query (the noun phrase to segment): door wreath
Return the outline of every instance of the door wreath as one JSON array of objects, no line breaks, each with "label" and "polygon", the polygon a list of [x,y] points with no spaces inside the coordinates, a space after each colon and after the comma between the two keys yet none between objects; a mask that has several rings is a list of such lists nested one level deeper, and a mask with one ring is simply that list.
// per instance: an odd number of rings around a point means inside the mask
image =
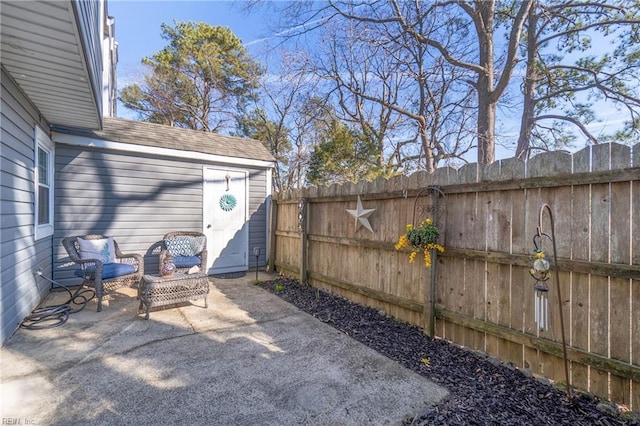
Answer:
[{"label": "door wreath", "polygon": [[237,201],[234,195],[230,194],[223,194],[220,199],[219,202],[220,208],[224,211],[228,212],[234,209],[237,204]]}]

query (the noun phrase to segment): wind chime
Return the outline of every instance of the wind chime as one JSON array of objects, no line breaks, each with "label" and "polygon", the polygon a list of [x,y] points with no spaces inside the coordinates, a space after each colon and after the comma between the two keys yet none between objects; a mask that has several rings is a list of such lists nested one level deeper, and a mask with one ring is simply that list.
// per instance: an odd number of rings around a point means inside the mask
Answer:
[{"label": "wind chime", "polygon": [[[535,257],[530,273],[532,277],[536,280],[534,287],[535,295],[535,321],[540,331],[544,331],[548,330],[549,320],[549,303],[548,298],[549,288],[548,284],[550,268],[550,264],[546,257],[543,247],[543,241],[548,240],[552,244],[557,295],[562,343],[567,396],[571,398],[571,392],[566,343],[563,314],[562,298],[560,287],[560,278],[558,268],[558,263],[554,220],[551,208],[548,204],[543,204],[540,209],[539,214],[539,223],[536,234],[533,238]],[[543,232],[543,218],[545,210],[548,214],[550,223],[551,236]]]},{"label": "wind chime", "polygon": [[549,306],[548,297],[549,287],[547,283],[549,276],[550,266],[542,246],[542,242],[543,238],[551,239],[548,235],[542,233],[540,227],[538,227],[538,232],[533,238],[535,257],[530,273],[532,277],[536,280],[534,285],[535,297],[535,321],[539,330],[544,331],[548,330],[549,320]]}]

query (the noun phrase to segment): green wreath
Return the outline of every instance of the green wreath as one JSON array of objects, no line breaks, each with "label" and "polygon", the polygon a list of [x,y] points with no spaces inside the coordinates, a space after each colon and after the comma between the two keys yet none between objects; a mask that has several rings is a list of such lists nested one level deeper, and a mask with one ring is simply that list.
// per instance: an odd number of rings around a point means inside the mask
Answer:
[{"label": "green wreath", "polygon": [[219,204],[221,209],[224,211],[228,212],[234,209],[237,204],[237,201],[235,197],[231,194],[223,194],[220,199]]}]

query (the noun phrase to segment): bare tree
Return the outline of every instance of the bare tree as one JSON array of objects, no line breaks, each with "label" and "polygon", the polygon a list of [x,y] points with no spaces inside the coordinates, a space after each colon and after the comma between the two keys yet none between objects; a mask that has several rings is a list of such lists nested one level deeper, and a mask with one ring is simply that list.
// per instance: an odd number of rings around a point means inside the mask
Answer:
[{"label": "bare tree", "polygon": [[[322,42],[305,63],[305,71],[316,75],[325,82],[323,96],[336,106],[342,120],[355,124],[376,144],[378,152],[377,165],[382,176],[419,169],[433,171],[441,161],[460,159],[472,148],[472,140],[467,132],[469,122],[475,115],[471,87],[463,80],[466,76],[450,65],[439,56],[433,57],[425,45],[416,42],[412,36],[398,31],[395,23],[389,26],[361,21],[339,19],[334,19],[323,26]],[[424,33],[432,22],[420,22]]]},{"label": "bare tree", "polygon": [[280,51],[281,57],[278,63],[283,65],[275,72],[267,72],[262,80],[260,91],[259,102],[253,105],[254,110],[238,121],[238,134],[261,140],[278,161],[274,173],[274,186],[277,191],[302,187],[306,182],[306,173],[313,146],[318,139],[319,121],[325,107],[325,102],[316,96],[317,90],[317,81],[310,75],[297,71],[300,67],[296,65],[300,57],[285,51]]},{"label": "bare tree", "polygon": [[[387,27],[396,25],[398,37],[407,34],[428,51],[434,52],[443,58],[450,67],[468,75],[468,82],[476,92],[477,100],[477,122],[476,127],[478,146],[478,162],[485,164],[493,163],[495,156],[495,136],[496,108],[499,101],[509,84],[518,61],[518,46],[526,16],[534,0],[526,0],[514,3],[516,12],[508,23],[503,22],[509,29],[506,50],[497,60],[494,37],[496,32],[496,0],[476,0],[468,1],[460,0],[429,2],[403,2],[396,0],[390,0],[361,4],[354,7],[353,2],[333,0],[330,4],[334,11],[346,19]],[[471,36],[477,47],[471,51],[459,49],[461,38],[466,39]],[[425,27],[425,21],[431,24]]]}]

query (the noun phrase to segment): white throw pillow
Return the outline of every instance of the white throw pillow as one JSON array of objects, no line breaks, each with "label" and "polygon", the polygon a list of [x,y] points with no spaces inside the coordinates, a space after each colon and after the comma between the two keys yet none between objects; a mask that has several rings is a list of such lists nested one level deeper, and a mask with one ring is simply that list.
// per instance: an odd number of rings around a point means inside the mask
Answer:
[{"label": "white throw pillow", "polygon": [[205,237],[203,236],[193,236],[195,237],[191,237],[191,243],[193,254],[193,255],[197,255],[201,253],[204,249],[205,241]]},{"label": "white throw pillow", "polygon": [[116,259],[114,242],[112,236],[104,239],[90,240],[86,240],[81,238],[77,238],[79,249],[80,258],[84,260],[92,259],[96,259],[100,260],[104,263],[114,263]]}]

